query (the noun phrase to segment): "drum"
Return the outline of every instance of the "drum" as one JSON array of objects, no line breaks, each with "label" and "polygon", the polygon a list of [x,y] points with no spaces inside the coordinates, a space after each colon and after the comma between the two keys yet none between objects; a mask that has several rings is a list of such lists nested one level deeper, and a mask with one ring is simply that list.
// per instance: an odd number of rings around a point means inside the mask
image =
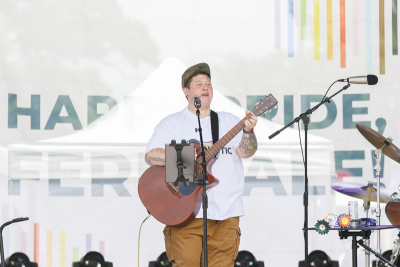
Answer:
[{"label": "drum", "polygon": [[389,200],[386,205],[385,210],[386,215],[390,222],[394,225],[400,225],[400,198],[397,192],[396,192],[392,194]]}]

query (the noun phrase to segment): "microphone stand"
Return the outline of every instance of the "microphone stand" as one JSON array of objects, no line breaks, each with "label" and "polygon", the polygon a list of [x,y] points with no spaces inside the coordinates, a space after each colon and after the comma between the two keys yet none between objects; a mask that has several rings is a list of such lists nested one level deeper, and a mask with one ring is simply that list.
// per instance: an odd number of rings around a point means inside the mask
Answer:
[{"label": "microphone stand", "polygon": [[318,109],[322,105],[326,103],[330,103],[330,99],[331,99],[338,94],[343,91],[350,87],[350,82],[342,88],[342,89],[331,96],[323,99],[321,102],[312,108],[301,114],[291,122],[285,126],[268,137],[269,139],[273,138],[281,132],[293,124],[302,120],[304,125],[305,137],[305,155],[304,159],[305,173],[305,178],[304,180],[305,184],[304,186],[305,190],[303,195],[304,215],[304,228],[303,228],[305,252],[305,267],[309,266],[308,263],[308,230],[307,232],[308,224],[308,179],[307,172],[308,168],[307,163],[307,155],[308,139],[307,141],[308,131],[309,118],[308,116]]},{"label": "microphone stand", "polygon": [[207,215],[208,201],[208,197],[206,191],[206,187],[209,183],[207,172],[206,168],[207,164],[205,156],[204,148],[203,144],[202,131],[200,120],[200,112],[199,110],[200,106],[196,107],[197,110],[196,113],[198,119],[199,129],[198,127],[200,138],[201,151],[202,161],[202,177],[203,179],[198,181],[194,181],[194,185],[195,184],[199,186],[203,186],[202,202],[203,214],[203,241],[204,261],[204,267],[208,267],[208,257],[207,234]]},{"label": "microphone stand", "polygon": [[5,267],[4,252],[3,239],[2,234],[2,230],[7,226],[14,223],[22,221],[29,220],[29,218],[27,217],[20,217],[22,218],[17,218],[3,224],[0,228],[0,244],[1,262],[1,267]]}]

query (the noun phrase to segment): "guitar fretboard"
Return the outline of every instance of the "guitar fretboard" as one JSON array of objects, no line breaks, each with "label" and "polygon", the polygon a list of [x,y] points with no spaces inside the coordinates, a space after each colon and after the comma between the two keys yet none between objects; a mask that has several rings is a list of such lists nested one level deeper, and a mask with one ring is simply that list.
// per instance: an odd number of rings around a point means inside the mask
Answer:
[{"label": "guitar fretboard", "polygon": [[[245,121],[251,117],[251,113],[248,113],[245,117],[228,132],[216,143],[209,149],[205,152],[206,162],[209,162],[224,146],[228,143],[241,131],[242,131],[245,126]],[[200,156],[196,161],[196,167],[201,165],[202,160]],[[196,173],[197,175],[197,171],[196,169]]]}]

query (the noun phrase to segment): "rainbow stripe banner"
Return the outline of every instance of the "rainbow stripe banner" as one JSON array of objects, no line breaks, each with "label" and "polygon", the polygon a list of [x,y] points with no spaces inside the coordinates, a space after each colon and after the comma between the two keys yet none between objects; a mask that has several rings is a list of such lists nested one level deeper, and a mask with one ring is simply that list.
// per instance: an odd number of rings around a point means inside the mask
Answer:
[{"label": "rainbow stripe banner", "polygon": [[314,60],[320,60],[320,20],[319,16],[320,12],[319,7],[319,0],[314,0]]},{"label": "rainbow stripe banner", "polygon": [[380,74],[385,74],[385,32],[384,13],[384,0],[379,0],[379,49],[380,69]]},{"label": "rainbow stripe banner", "polygon": [[[352,0],[352,6],[351,23],[346,23],[346,1],[342,0],[338,1],[326,0],[327,48],[327,60],[333,60],[333,4],[338,4],[339,10],[340,32],[339,36],[340,52],[340,68],[346,68],[348,58],[346,38],[352,38],[352,51],[351,55],[356,58],[360,56],[360,27],[362,27],[359,15],[360,5],[365,5],[366,15],[365,23],[366,37],[366,71],[372,73],[373,54],[372,45],[372,1],[368,0],[361,2],[358,0]],[[385,25],[384,20],[385,16],[384,12],[385,4],[385,0],[379,0],[379,68],[380,74],[385,74]],[[313,0],[313,11],[314,49],[313,54],[316,61],[321,60],[321,56],[320,29],[321,25],[320,20],[321,13],[320,0]],[[294,7],[293,0],[287,0],[288,8],[288,57],[294,57]],[[392,39],[392,55],[398,55],[398,20],[397,11],[398,7],[397,0],[392,0],[392,23],[391,27]],[[275,20],[275,49],[281,49],[281,38],[282,34],[281,21],[281,0],[274,0]],[[300,21],[301,41],[307,40],[307,0],[301,0],[300,5]],[[352,24],[351,36],[346,35],[348,26]]]},{"label": "rainbow stripe banner", "polygon": [[[53,267],[55,258],[53,256],[54,251],[53,232],[52,230],[46,230],[46,261],[47,267]],[[59,238],[59,265],[55,266],[66,267],[67,265],[67,260],[66,256],[67,246],[66,240],[67,238],[65,230],[61,230]],[[34,262],[39,262],[39,256],[40,234],[39,230],[40,228],[39,223],[34,223]],[[92,251],[92,234],[85,234],[86,242],[86,253]],[[72,260],[75,262],[79,261],[79,247],[72,247]],[[26,253],[26,233],[21,233],[21,251]],[[99,241],[99,251],[104,257],[105,253],[105,241]]]},{"label": "rainbow stripe banner", "polygon": [[333,60],[333,32],[332,13],[332,0],[327,0],[327,59],[329,60]]}]

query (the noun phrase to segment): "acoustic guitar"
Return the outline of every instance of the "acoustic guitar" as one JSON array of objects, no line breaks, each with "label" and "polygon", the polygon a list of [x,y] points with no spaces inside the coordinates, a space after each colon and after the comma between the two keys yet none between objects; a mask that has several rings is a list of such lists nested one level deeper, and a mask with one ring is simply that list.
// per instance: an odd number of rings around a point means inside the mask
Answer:
[{"label": "acoustic guitar", "polygon": [[[164,224],[171,226],[184,226],[191,222],[197,215],[201,206],[203,187],[195,185],[191,182],[188,187],[181,183],[175,187],[173,183],[166,183],[165,178],[165,166],[152,166],[144,172],[139,181],[138,188],[139,196],[142,202],[150,214],[159,221]],[[272,94],[270,94],[256,103],[251,113],[247,114],[243,119],[210,148],[205,153],[209,183],[207,190],[218,185],[218,180],[212,175],[211,168],[215,161],[214,156],[241,131],[245,126],[245,120],[249,119],[252,113],[256,116],[260,116],[275,106],[278,102]],[[202,158],[198,157],[195,161],[195,173],[196,181],[202,179]],[[195,145],[196,153],[202,150],[199,145]]]}]

